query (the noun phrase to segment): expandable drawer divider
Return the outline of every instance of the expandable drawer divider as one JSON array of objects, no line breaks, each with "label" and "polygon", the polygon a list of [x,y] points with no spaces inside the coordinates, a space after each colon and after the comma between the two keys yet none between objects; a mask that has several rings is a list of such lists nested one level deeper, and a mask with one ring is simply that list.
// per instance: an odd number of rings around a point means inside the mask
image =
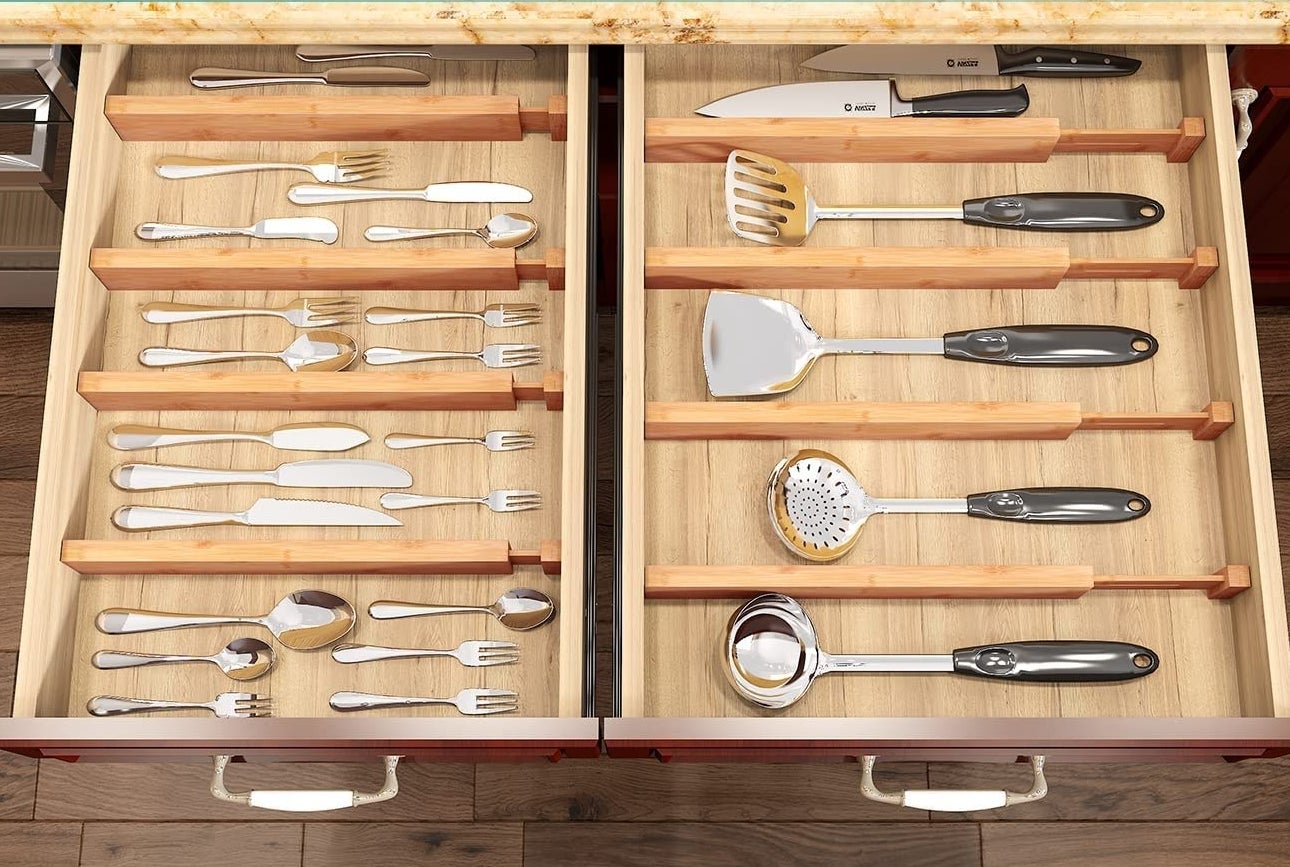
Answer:
[{"label": "expandable drawer divider", "polygon": [[1216,400],[1197,412],[1137,412],[1089,413],[1073,402],[838,402],[834,403],[705,401],[653,402],[646,404],[644,432],[646,440],[689,440],[722,439],[736,440],[811,439],[866,440],[1064,440],[1077,430],[1132,430],[1189,431],[1196,440],[1214,440],[1235,422],[1232,403]]},{"label": "expandable drawer divider", "polygon": [[238,373],[232,372],[86,371],[79,375],[78,392],[98,410],[512,410],[522,401],[542,401],[550,411],[563,409],[563,372],[547,370],[541,381],[518,381],[510,370],[467,372],[395,371]]},{"label": "expandable drawer divider", "polygon": [[108,95],[104,114],[124,141],[520,141],[526,133],[548,133],[556,142],[567,139],[567,96],[552,95],[544,107],[522,107],[517,96],[493,95],[324,95],[314,96],[206,93],[190,95]]},{"label": "expandable drawer divider", "polygon": [[1173,129],[1062,129],[1057,118],[893,118],[877,119],[823,118],[650,118],[645,121],[645,161],[653,163],[723,163],[732,149],[748,149],[793,162],[972,163],[1004,162],[1013,163],[1046,162],[1054,153],[1147,153],[1164,155],[1168,162],[1187,162],[1205,137],[1205,123],[1201,117],[1186,117]]},{"label": "expandable drawer divider", "polygon": [[346,574],[401,575],[511,574],[517,566],[539,566],[546,575],[560,575],[561,565],[560,542],[546,539],[533,549],[514,549],[506,540],[284,540],[262,541],[232,540],[163,540],[147,538],[123,540],[69,540],[62,543],[61,562],[82,575],[158,575],[167,574],[200,575],[248,574],[279,575]]},{"label": "expandable drawer divider", "polygon": [[762,592],[780,592],[807,599],[1075,599],[1093,590],[1203,590],[1210,599],[1233,597],[1251,586],[1249,566],[1230,564],[1209,575],[1096,575],[1092,566],[1008,565],[864,565],[653,565],[645,569],[645,597],[651,599],[744,599]]},{"label": "expandable drawer divider", "polygon": [[645,250],[644,280],[646,289],[707,289],[717,288],[784,289],[1055,289],[1063,279],[1175,280],[1182,289],[1198,289],[1218,268],[1217,250],[1212,247],[1198,247],[1185,257],[1155,258],[1073,258],[1066,247],[718,247],[652,247]]},{"label": "expandable drawer divider", "polygon": [[104,248],[90,251],[90,268],[108,290],[223,290],[235,285],[241,290],[399,291],[404,290],[519,290],[521,280],[546,280],[552,289],[564,289],[564,249],[551,249],[543,259],[520,259],[514,250],[320,248],[316,249],[284,248],[262,249],[228,248],[166,249]]}]

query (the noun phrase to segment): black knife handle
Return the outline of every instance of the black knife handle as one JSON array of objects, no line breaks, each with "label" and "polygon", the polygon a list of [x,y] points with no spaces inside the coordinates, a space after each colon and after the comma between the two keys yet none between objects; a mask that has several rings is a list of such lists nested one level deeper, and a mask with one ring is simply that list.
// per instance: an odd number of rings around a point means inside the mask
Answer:
[{"label": "black knife handle", "polygon": [[1125,642],[1080,640],[1011,642],[954,650],[953,655],[955,673],[979,677],[1036,682],[1089,682],[1130,680],[1148,675],[1158,668],[1160,660],[1155,652],[1145,647]]},{"label": "black knife handle", "polygon": [[920,97],[904,101],[909,108],[908,115],[923,117],[1015,117],[1025,112],[1029,106],[1029,96],[1025,85],[1019,85],[1010,89],[965,90]]},{"label": "black knife handle", "polygon": [[1113,488],[1085,487],[1043,487],[1039,488],[1021,488],[973,494],[967,498],[967,514],[975,517],[1033,522],[1082,524],[1124,522],[1142,517],[1150,511],[1151,505],[1147,497],[1132,491]]},{"label": "black knife handle", "polygon": [[954,332],[944,335],[944,356],[951,359],[1012,365],[1039,366],[1085,367],[1121,365],[1147,360],[1158,351],[1158,341],[1148,333],[1127,327],[1088,325],[1021,325]]},{"label": "black knife handle", "polygon": [[1036,47],[1013,53],[1009,53],[996,49],[1000,75],[1021,75],[1039,77],[1062,77],[1069,78],[1092,77],[1112,77],[1132,75],[1140,69],[1141,61],[1128,57],[1065,48],[1045,47]]},{"label": "black knife handle", "polygon": [[963,203],[964,221],[970,224],[1007,228],[1060,231],[1102,231],[1144,228],[1159,222],[1164,217],[1164,207],[1158,202],[1145,196],[1117,193],[1033,193],[1006,195],[967,200]]}]

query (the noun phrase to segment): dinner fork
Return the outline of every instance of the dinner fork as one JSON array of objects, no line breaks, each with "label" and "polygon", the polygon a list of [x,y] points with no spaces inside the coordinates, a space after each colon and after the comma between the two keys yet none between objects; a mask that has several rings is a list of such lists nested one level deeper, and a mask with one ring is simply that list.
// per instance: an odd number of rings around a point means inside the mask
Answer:
[{"label": "dinner fork", "polygon": [[436,704],[453,704],[460,713],[467,715],[488,715],[518,710],[517,695],[516,691],[497,689],[463,689],[451,698],[396,696],[362,692],[345,691],[333,693],[328,704],[336,711],[349,711],[391,707],[406,707]]},{"label": "dinner fork", "polygon": [[502,489],[493,491],[482,497],[454,496],[432,496],[391,492],[382,495],[380,499],[381,507],[388,510],[398,510],[432,506],[464,504],[477,504],[486,506],[495,513],[535,510],[541,508],[541,496],[539,492],[531,490]]},{"label": "dinner fork", "polygon": [[160,157],[155,166],[157,174],[165,178],[179,179],[263,170],[298,170],[310,172],[319,183],[347,184],[375,178],[389,168],[388,152],[383,148],[361,151],[334,151],[321,153],[302,163],[249,161],[174,155]]},{"label": "dinner fork", "polygon": [[331,652],[333,659],[341,663],[350,664],[392,659],[431,657],[452,657],[465,667],[483,667],[517,663],[519,659],[518,645],[513,642],[499,641],[467,640],[454,649],[417,649],[347,643],[335,646]]},{"label": "dinner fork", "polygon": [[488,305],[483,311],[453,311],[384,307],[370,307],[364,316],[369,324],[380,325],[439,320],[461,319],[466,318],[480,320],[486,327],[499,328],[533,325],[541,323],[541,307],[536,304],[511,304],[500,303]]},{"label": "dinner fork", "polygon": [[141,316],[145,321],[155,324],[171,324],[232,317],[273,316],[283,319],[298,328],[327,327],[354,322],[358,309],[358,300],[348,297],[302,298],[281,307],[241,308],[167,302],[152,302],[141,308]]},{"label": "dinner fork", "polygon": [[489,368],[510,368],[538,364],[541,359],[541,347],[534,344],[488,344],[478,352],[462,351],[421,351],[382,347],[371,347],[364,352],[364,361],[373,366],[450,359],[476,359]]},{"label": "dinner fork", "polygon": [[430,446],[458,444],[477,444],[482,445],[492,452],[500,452],[535,448],[537,438],[530,432],[514,430],[495,430],[487,432],[483,437],[426,436],[404,433],[394,433],[386,435],[384,443],[387,448],[399,450]]},{"label": "dinner fork", "polygon": [[241,692],[225,692],[218,694],[211,702],[185,702],[112,696],[94,696],[87,704],[87,710],[93,715],[100,717],[159,710],[194,709],[206,709],[221,718],[248,718],[272,716],[272,705],[270,697]]}]

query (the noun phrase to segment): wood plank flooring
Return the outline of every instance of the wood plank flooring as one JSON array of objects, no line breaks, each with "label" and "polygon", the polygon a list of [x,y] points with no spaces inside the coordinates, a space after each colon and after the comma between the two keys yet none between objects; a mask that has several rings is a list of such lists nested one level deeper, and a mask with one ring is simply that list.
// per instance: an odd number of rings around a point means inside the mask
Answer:
[{"label": "wood plank flooring", "polygon": [[[400,771],[401,794],[390,803],[302,820],[300,815],[248,811],[211,800],[207,763],[121,765],[36,761],[0,753],[0,867],[241,863],[260,867],[332,865],[634,865],[932,865],[944,867],[1030,863],[1049,865],[1280,865],[1290,863],[1290,759],[1216,765],[1056,765],[1050,771],[1051,794],[1043,801],[994,813],[936,816],[874,804],[859,796],[857,767],[845,765],[665,765],[650,761],[565,761],[557,764],[479,765],[406,764]],[[9,713],[25,570],[25,558],[51,316],[48,311],[0,311],[0,343],[10,348],[0,367],[0,627],[0,713]],[[1289,308],[1260,310],[1259,327],[1282,536],[1290,546],[1290,312]],[[376,765],[238,765],[229,772],[233,786],[372,788],[381,776]],[[880,781],[888,788],[1024,786],[1025,767],[1004,765],[883,764]],[[603,553],[596,563],[604,580],[611,571],[612,466],[598,468]],[[598,662],[603,672],[609,664],[608,618],[599,623]],[[602,321],[602,342],[612,341],[612,319]],[[596,704],[604,712],[610,698],[603,684]],[[604,381],[599,394],[612,401],[613,381]]]}]

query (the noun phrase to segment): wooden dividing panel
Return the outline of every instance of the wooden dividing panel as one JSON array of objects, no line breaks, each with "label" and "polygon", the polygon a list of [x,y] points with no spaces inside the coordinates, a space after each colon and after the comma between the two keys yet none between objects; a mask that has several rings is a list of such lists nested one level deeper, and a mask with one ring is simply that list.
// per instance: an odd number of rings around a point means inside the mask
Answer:
[{"label": "wooden dividing panel", "polygon": [[[628,52],[626,114],[630,165],[625,172],[625,224],[639,208],[644,237],[625,236],[628,258],[623,335],[626,379],[645,380],[641,395],[625,389],[623,593],[641,613],[624,606],[623,714],[644,716],[953,717],[1229,717],[1282,712],[1275,674],[1288,656],[1283,624],[1271,601],[1279,597],[1271,510],[1263,511],[1267,458],[1245,305],[1230,287],[1244,281],[1231,224],[1236,192],[1211,183],[1230,150],[1230,122],[1217,121],[1218,85],[1183,81],[1183,70],[1215,61],[1198,49],[1132,48],[1143,70],[1131,79],[1042,81],[1031,87],[1032,115],[1057,118],[1062,129],[1104,130],[1103,144],[1129,128],[1172,129],[1182,117],[1202,117],[1208,133],[1185,166],[1171,153],[1057,155],[1045,163],[912,163],[804,162],[798,167],[821,203],[930,205],[1007,192],[1075,190],[1140,192],[1163,202],[1167,218],[1146,231],[1052,235],[975,228],[950,221],[823,221],[800,250],[770,250],[736,239],[725,224],[721,165],[650,162],[630,142],[656,118],[677,118],[725,93],[797,79],[809,47],[653,46]],[[942,652],[995,640],[1097,638],[1136,641],[1158,650],[1165,662],[1151,678],[1116,686],[1008,684],[922,674],[825,677],[793,708],[775,715],[744,704],[727,686],[716,651],[734,600],[647,599],[647,574],[700,584],[714,579],[763,587],[762,568],[819,589],[831,567],[895,588],[925,567],[933,578],[976,566],[1006,570],[1020,585],[1077,580],[1052,599],[812,599],[808,604],[824,649],[834,652]],[[938,357],[822,358],[793,395],[742,407],[743,430],[703,427],[727,406],[707,397],[699,343],[707,288],[737,286],[792,302],[827,337],[927,337],[967,328],[1011,324],[1111,323],[1144,328],[1162,343],[1152,362],[1109,370],[1036,370],[952,364]],[[947,515],[875,515],[850,554],[830,567],[804,567],[773,535],[766,512],[764,485],[775,462],[800,448],[824,448],[841,456],[874,497],[949,497],[1018,485],[1108,485],[1141,491],[1153,501],[1147,518],[1118,525],[1046,527]],[[782,406],[878,406],[964,402],[1062,406],[1080,432],[1063,440],[928,441],[840,439],[837,427],[811,430],[796,416],[768,442],[756,418],[779,419]],[[904,96],[999,85],[996,78],[902,78]],[[895,270],[846,274],[845,256],[859,247],[864,256],[889,250]],[[1010,282],[981,265],[992,255],[1035,270]],[[701,435],[739,438],[686,439],[677,412]],[[923,269],[929,280],[902,279],[900,268]],[[1097,134],[1068,146],[1099,150]],[[1199,86],[1214,105],[1188,94]]]}]

